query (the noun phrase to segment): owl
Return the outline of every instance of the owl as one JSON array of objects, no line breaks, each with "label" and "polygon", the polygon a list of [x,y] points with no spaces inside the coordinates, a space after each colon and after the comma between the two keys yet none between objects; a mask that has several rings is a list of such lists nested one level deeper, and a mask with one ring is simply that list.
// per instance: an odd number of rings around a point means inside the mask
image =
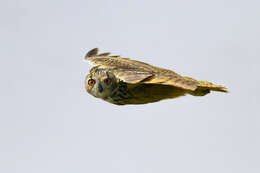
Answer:
[{"label": "owl", "polygon": [[87,53],[84,60],[93,65],[85,79],[85,87],[87,92],[97,98],[99,98],[116,105],[141,104],[145,104],[155,102],[166,99],[172,99],[189,94],[195,96],[204,96],[212,91],[227,92],[226,88],[222,86],[213,84],[209,82],[197,80],[189,77],[182,76],[170,70],[165,69],[153,66],[146,63],[117,56],[110,56],[110,53],[106,53],[98,54],[98,49],[94,48]]}]

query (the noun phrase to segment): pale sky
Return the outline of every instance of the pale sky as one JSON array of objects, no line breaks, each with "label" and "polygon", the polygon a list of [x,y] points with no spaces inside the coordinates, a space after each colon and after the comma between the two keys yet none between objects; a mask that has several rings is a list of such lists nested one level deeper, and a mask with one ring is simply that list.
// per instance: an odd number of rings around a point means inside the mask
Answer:
[{"label": "pale sky", "polygon": [[[260,114],[259,110],[260,86],[260,19],[260,1],[254,0],[198,0],[170,1],[136,0],[92,0],[70,1],[1,0],[0,5],[0,32],[1,56],[0,73],[1,80],[0,101],[1,105],[0,114],[0,173],[72,173],[196,173],[260,173]],[[172,70],[183,75],[224,85],[229,89],[230,94],[212,93],[204,97],[196,97],[190,96],[144,105],[116,106],[93,97],[86,92],[84,86],[84,79],[91,66],[82,60],[86,52],[97,46],[101,52],[109,52]]]}]

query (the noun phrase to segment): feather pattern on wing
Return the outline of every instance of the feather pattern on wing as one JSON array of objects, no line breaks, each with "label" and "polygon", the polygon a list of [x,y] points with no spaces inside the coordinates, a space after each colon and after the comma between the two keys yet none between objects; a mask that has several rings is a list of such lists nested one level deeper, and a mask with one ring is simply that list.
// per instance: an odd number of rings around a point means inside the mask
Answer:
[{"label": "feather pattern on wing", "polygon": [[99,68],[106,68],[121,80],[130,83],[139,83],[139,82],[147,84],[154,84],[169,85],[180,88],[193,91],[199,86],[199,82],[197,81],[182,77],[182,76],[172,71],[156,67],[143,62],[132,60],[125,58],[112,56],[108,56],[110,53],[106,53],[98,55],[98,49],[96,48],[88,52],[85,57],[85,60],[89,62],[94,66],[96,66]]}]

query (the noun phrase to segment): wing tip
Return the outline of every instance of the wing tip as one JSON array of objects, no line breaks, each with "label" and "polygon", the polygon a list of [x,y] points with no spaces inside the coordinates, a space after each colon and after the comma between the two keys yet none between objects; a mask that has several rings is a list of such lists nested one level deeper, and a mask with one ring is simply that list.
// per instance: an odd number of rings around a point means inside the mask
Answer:
[{"label": "wing tip", "polygon": [[227,93],[230,93],[230,91],[228,91],[228,89],[226,87],[222,86],[218,86],[215,91]]},{"label": "wing tip", "polygon": [[[107,57],[118,58],[121,56],[119,55],[109,55],[111,54],[110,52],[106,52],[104,53],[98,54],[99,50],[98,48],[94,48],[92,49],[86,53],[86,54],[83,61],[87,62],[91,61],[91,58],[94,57],[99,57],[103,58],[101,57]],[[130,59],[128,58],[123,58],[126,59]]]},{"label": "wing tip", "polygon": [[92,49],[86,53],[85,58],[86,61],[88,57],[96,56],[98,53],[99,49],[97,48],[93,48],[95,49]]}]

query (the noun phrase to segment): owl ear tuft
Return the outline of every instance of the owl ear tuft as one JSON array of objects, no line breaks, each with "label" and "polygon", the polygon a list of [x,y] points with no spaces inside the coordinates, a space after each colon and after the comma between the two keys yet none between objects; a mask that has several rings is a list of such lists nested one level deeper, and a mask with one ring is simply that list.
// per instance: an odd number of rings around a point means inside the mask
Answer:
[{"label": "owl ear tuft", "polygon": [[97,56],[107,56],[111,54],[108,52],[100,54]]},{"label": "owl ear tuft", "polygon": [[87,53],[85,57],[85,59],[88,57],[96,56],[98,53],[98,48],[95,48],[93,49],[88,52]]}]

